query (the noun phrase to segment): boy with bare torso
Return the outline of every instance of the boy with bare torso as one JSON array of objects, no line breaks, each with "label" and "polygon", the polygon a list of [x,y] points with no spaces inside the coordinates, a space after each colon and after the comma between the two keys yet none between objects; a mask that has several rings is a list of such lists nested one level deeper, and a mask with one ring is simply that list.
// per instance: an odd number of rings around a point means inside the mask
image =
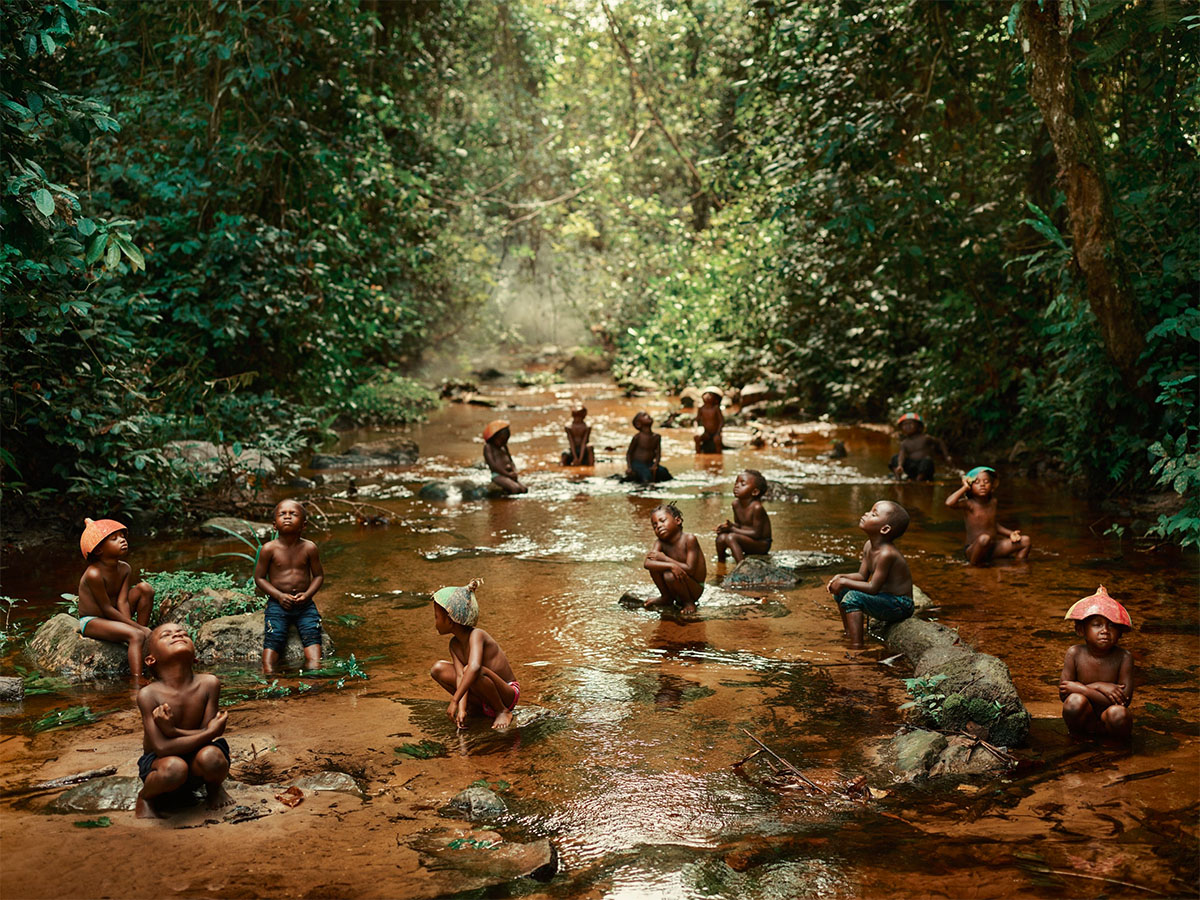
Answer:
[{"label": "boy with bare torso", "polygon": [[565,427],[568,440],[568,450],[563,452],[561,458],[563,466],[593,466],[595,462],[594,451],[589,442],[592,427],[586,423],[587,409],[581,404],[576,404],[571,413],[573,421]]},{"label": "boy with bare torso", "polygon": [[661,436],[652,432],[653,419],[644,410],[633,417],[632,423],[637,432],[631,440],[626,456],[627,465],[626,479],[643,483],[653,483],[671,480],[672,476],[665,466],[661,466]]},{"label": "boy with bare torso", "polygon": [[706,575],[706,562],[695,535],[683,532],[682,515],[673,504],[665,504],[652,510],[651,523],[657,539],[645,558],[644,564],[660,594],[646,601],[644,605],[647,609],[662,602],[677,605],[682,613],[695,613],[697,602],[703,592]]},{"label": "boy with bare torso", "polygon": [[452,695],[446,709],[447,715],[460,728],[464,728],[468,713],[479,713],[493,719],[492,728],[499,730],[506,729],[512,722],[514,709],[520,698],[520,688],[506,655],[492,636],[476,626],[480,614],[475,592],[483,581],[476,579],[461,587],[445,587],[434,593],[435,626],[439,634],[452,634],[449,646],[450,660],[438,660],[430,670],[431,677]]},{"label": "boy with bare torso", "polygon": [[696,453],[723,453],[722,433],[724,417],[720,407],[722,396],[720,390],[714,387],[706,387],[702,394],[702,404],[697,411],[696,422],[702,432],[694,437]]},{"label": "boy with bare torso", "polygon": [[896,478],[906,477],[918,481],[931,481],[934,473],[934,456],[937,451],[949,462],[950,457],[943,441],[926,433],[922,417],[918,414],[909,412],[901,416],[897,422],[897,426],[901,433],[900,449],[898,453],[892,457],[889,465]]},{"label": "boy with bare torso", "polygon": [[118,521],[109,519],[97,520],[85,519],[85,529],[80,541],[80,548],[89,564],[78,585],[80,634],[86,637],[118,643],[128,643],[127,657],[131,673],[135,680],[142,676],[145,640],[151,635],[148,624],[152,610],[154,589],[145,581],[133,585],[132,570],[126,559],[129,549],[126,526]]},{"label": "boy with bare torso", "polygon": [[306,669],[320,668],[322,647],[321,618],[312,598],[323,585],[324,572],[315,543],[301,537],[306,521],[306,512],[303,505],[294,500],[282,500],[274,509],[274,524],[279,536],[262,547],[255,568],[254,578],[257,586],[269,597],[264,614],[264,645],[262,663],[264,674],[273,674],[280,657],[285,652],[289,626],[295,624],[303,645]]},{"label": "boy with bare torso", "polygon": [[993,559],[1011,556],[1023,561],[1031,550],[1031,539],[1017,530],[1011,530],[997,523],[997,502],[994,492],[999,480],[993,468],[978,465],[963,476],[963,485],[945,500],[946,507],[964,509],[967,534],[963,552],[971,565],[980,566]]},{"label": "boy with bare torso", "polygon": [[195,647],[185,627],[177,623],[164,623],[155,628],[146,644],[145,667],[156,679],[138,692],[137,703],[144,724],[143,754],[137,763],[143,786],[137,797],[135,811],[137,818],[160,818],[158,803],[168,798],[179,800],[189,799],[193,788],[206,787],[208,809],[217,809],[233,803],[223,784],[229,771],[230,749],[224,737],[228,713],[219,710],[220,682],[213,674],[194,674]]},{"label": "boy with bare torso", "polygon": [[503,420],[497,420],[488,424],[483,432],[484,446],[484,459],[489,468],[493,472],[492,481],[507,494],[523,494],[528,491],[528,487],[519,482],[517,471],[507,444],[511,434],[509,423]]},{"label": "boy with bare torso", "polygon": [[850,640],[851,649],[862,649],[866,614],[889,623],[902,621],[913,615],[913,582],[907,561],[894,544],[904,533],[909,523],[909,515],[901,505],[891,501],[878,501],[860,519],[859,526],[867,535],[859,571],[853,574],[836,575],[826,587],[836,598],[844,629]]},{"label": "boy with bare torso", "polygon": [[772,540],[771,522],[761,501],[767,489],[766,478],[757,470],[747,469],[736,478],[734,486],[733,523],[727,520],[716,528],[717,559],[720,563],[725,561],[727,552],[732,554],[735,562],[740,562],[746,554],[764,554],[770,551]]},{"label": "boy with bare torso", "polygon": [[1099,735],[1127,739],[1131,736],[1133,717],[1128,708],[1133,698],[1133,656],[1118,645],[1121,635],[1133,625],[1123,605],[1111,598],[1102,584],[1095,594],[1074,604],[1064,617],[1075,620],[1075,631],[1085,642],[1069,648],[1065,656],[1059,687],[1063,718],[1072,733]]}]

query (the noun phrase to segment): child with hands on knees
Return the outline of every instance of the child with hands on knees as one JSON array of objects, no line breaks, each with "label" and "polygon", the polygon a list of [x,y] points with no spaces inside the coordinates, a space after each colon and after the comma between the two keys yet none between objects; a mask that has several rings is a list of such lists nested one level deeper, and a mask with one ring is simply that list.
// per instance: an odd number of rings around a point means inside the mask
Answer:
[{"label": "child with hands on knees", "polygon": [[845,633],[849,636],[851,649],[862,649],[866,614],[886,622],[899,622],[912,616],[914,608],[912,596],[913,582],[907,561],[894,544],[904,533],[909,523],[909,514],[900,504],[887,500],[877,502],[860,519],[859,526],[867,535],[859,571],[853,574],[836,575],[826,587],[836,597]]},{"label": "child with hands on knees", "polygon": [[680,511],[672,504],[656,506],[651,515],[651,523],[657,539],[645,558],[644,564],[660,594],[646,601],[644,605],[647,609],[657,604],[668,603],[678,606],[683,613],[695,614],[697,602],[703,592],[706,575],[706,562],[695,535],[682,531],[683,520]]},{"label": "child with hands on knees", "polygon": [[1111,598],[1102,584],[1095,594],[1077,602],[1068,611],[1065,618],[1074,620],[1076,633],[1085,641],[1069,648],[1065,656],[1059,687],[1063,718],[1072,733],[1098,735],[1127,739],[1132,735],[1133,716],[1128,709],[1133,697],[1133,656],[1118,644],[1122,633],[1132,628],[1131,618],[1123,605]]},{"label": "child with hands on knees", "polygon": [[767,489],[767,480],[758,470],[748,469],[738,475],[734,485],[733,522],[727,520],[716,528],[717,561],[724,562],[727,553],[731,553],[735,562],[740,562],[746,554],[764,554],[770,551],[772,540],[771,522],[761,501]]},{"label": "child with hands on knees", "polygon": [[132,569],[125,560],[129,551],[127,526],[110,518],[96,521],[85,518],[85,529],[80,540],[80,548],[89,564],[78,585],[78,610],[81,635],[89,638],[127,644],[128,663],[134,680],[142,678],[144,645],[151,632],[148,625],[152,611],[154,588],[144,581],[132,585]]}]

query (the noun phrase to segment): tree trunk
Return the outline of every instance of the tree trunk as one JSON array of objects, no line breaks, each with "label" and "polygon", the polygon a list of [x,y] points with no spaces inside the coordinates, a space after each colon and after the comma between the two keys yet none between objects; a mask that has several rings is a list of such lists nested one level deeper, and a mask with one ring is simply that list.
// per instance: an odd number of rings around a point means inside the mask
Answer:
[{"label": "tree trunk", "polygon": [[1130,390],[1135,390],[1142,374],[1139,358],[1145,346],[1145,330],[1116,241],[1116,227],[1110,194],[1103,169],[1099,135],[1091,112],[1077,90],[1071,44],[1073,17],[1058,0],[1024,0],[1022,5],[1023,49],[1028,68],[1029,91],[1041,112],[1055,148],[1058,164],[1058,179],[1065,192],[1072,233],[1075,260],[1084,277],[1089,304],[1097,320],[1105,346]]}]

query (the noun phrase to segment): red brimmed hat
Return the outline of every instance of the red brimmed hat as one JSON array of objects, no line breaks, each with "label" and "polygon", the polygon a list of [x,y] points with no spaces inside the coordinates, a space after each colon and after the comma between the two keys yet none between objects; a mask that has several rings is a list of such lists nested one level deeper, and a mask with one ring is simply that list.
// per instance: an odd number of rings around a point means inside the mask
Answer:
[{"label": "red brimmed hat", "polygon": [[904,421],[913,420],[920,424],[924,424],[921,415],[912,412],[908,412],[899,417],[896,423],[897,426],[901,425]]},{"label": "red brimmed hat", "polygon": [[485,441],[489,440],[496,434],[502,430],[510,427],[508,421],[504,420],[495,420],[487,424],[483,432],[483,437]]},{"label": "red brimmed hat", "polygon": [[80,547],[85,559],[101,543],[110,535],[121,530],[126,530],[128,526],[118,521],[110,519],[94,520],[85,517],[85,528],[80,539]]},{"label": "red brimmed hat", "polygon": [[1132,627],[1131,619],[1126,609],[1108,594],[1104,586],[1100,584],[1096,593],[1078,601],[1070,607],[1064,618],[1079,621],[1083,621],[1094,615],[1101,615],[1114,624],[1128,629]]}]

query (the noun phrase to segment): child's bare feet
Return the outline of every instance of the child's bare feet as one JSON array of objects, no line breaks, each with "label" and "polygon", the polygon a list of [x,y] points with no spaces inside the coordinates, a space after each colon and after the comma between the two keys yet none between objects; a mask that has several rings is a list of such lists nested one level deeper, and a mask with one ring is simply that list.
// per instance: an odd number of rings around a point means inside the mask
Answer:
[{"label": "child's bare feet", "polygon": [[661,595],[656,596],[648,599],[644,602],[644,608],[649,609],[656,606],[661,605],[667,602],[666,598]]},{"label": "child's bare feet", "polygon": [[208,795],[207,808],[213,810],[227,807],[233,805],[234,801],[225,789],[224,785],[215,785],[215,791],[213,785],[207,788]]},{"label": "child's bare feet", "polygon": [[155,809],[151,803],[139,794],[136,800],[135,809],[135,814],[136,818],[145,819],[158,819],[162,817]]},{"label": "child's bare feet", "polygon": [[504,730],[508,728],[513,719],[513,715],[512,711],[506,709],[497,714],[493,722],[492,728],[496,730]]},{"label": "child's bare feet", "polygon": [[692,604],[688,604],[680,608],[680,612],[682,615],[695,616],[697,613],[697,607],[693,602]]}]

